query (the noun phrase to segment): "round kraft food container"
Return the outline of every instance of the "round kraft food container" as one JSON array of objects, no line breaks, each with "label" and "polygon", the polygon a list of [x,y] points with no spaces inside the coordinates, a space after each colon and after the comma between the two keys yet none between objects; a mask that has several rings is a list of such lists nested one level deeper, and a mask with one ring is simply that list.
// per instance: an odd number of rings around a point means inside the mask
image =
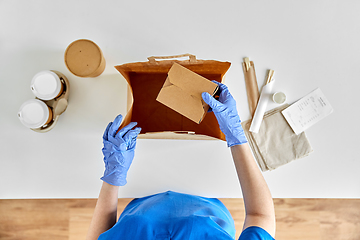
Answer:
[{"label": "round kraft food container", "polygon": [[63,83],[61,82],[60,77],[55,72],[51,71],[43,71],[38,73],[33,77],[33,78],[31,82],[31,89],[34,95],[40,99],[45,100],[50,100],[59,97],[62,93],[64,89]]},{"label": "round kraft food container", "polygon": [[51,109],[42,101],[37,99],[33,99],[27,101],[22,104],[18,113],[18,116],[22,124],[27,127],[30,128],[34,129],[42,127],[50,123],[52,119],[53,114]]},{"label": "round kraft food container", "polygon": [[96,77],[100,75],[105,69],[106,64],[105,59],[101,50],[93,41],[85,39],[81,39],[73,42],[67,47],[64,57],[65,63],[69,71],[75,75],[79,77]]}]

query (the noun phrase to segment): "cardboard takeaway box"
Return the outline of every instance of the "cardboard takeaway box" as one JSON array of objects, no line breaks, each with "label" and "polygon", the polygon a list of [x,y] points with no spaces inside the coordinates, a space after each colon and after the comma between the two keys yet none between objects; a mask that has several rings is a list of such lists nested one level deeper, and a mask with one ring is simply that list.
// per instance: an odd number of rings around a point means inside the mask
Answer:
[{"label": "cardboard takeaway box", "polygon": [[179,113],[188,118],[196,123],[200,124],[208,111],[209,107],[203,100],[201,96],[202,92],[207,92],[213,96],[215,95],[219,88],[218,85],[184,67],[177,63],[174,63],[168,72],[168,76],[156,99],[158,101]]},{"label": "cardboard takeaway box", "polygon": [[[183,67],[201,76],[209,82],[208,91],[210,94],[214,94],[214,84],[209,81],[214,80],[219,82],[223,82],[225,74],[230,66],[230,62],[223,62],[212,60],[198,60],[194,55],[186,54],[190,60],[166,60],[158,61],[155,59],[162,59],[183,57],[183,55],[164,57],[149,57],[147,62],[141,62],[131,63],[115,66],[129,84],[128,93],[128,111],[120,128],[132,122],[137,122],[138,126],[142,128],[139,138],[162,139],[196,139],[200,140],[211,139],[219,139],[225,141],[225,137],[220,129],[215,116],[212,112],[206,114],[208,107],[206,104],[202,104],[201,115],[197,110],[196,117],[192,120],[182,115],[185,113],[181,109],[185,109],[186,104],[179,107],[182,114],[163,104],[158,101],[174,103],[173,99],[177,99],[172,91],[168,92],[164,95],[159,94],[162,89],[172,84],[177,85],[177,80],[183,78],[177,74],[184,74]],[[176,68],[169,72],[173,65]],[[178,79],[171,83],[171,79]],[[189,72],[184,75],[188,76]]]}]

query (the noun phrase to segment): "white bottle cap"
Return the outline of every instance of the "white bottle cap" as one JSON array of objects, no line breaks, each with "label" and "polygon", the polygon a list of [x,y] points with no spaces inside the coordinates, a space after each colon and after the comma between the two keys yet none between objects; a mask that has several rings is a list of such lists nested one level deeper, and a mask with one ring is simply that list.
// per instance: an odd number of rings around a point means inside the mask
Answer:
[{"label": "white bottle cap", "polygon": [[35,96],[43,100],[49,100],[53,99],[58,96],[60,92],[62,89],[62,84],[60,79],[58,75],[55,73],[51,71],[43,71],[38,73],[33,77],[33,78],[31,82],[31,89]]},{"label": "white bottle cap", "polygon": [[40,100],[36,99],[32,99],[27,101],[22,104],[18,113],[18,116],[23,125],[24,125],[29,128],[38,128],[44,125],[48,121],[50,113],[49,108],[45,103]]}]

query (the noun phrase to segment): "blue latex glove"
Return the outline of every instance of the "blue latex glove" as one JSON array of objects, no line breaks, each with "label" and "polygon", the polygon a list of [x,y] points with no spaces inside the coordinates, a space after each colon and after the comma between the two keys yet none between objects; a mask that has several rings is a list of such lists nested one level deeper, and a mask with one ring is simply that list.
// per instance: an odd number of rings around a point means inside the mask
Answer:
[{"label": "blue latex glove", "polygon": [[228,146],[229,147],[240,144],[247,143],[247,140],[242,127],[240,118],[237,111],[236,104],[235,100],[230,93],[226,85],[223,84],[216,81],[212,81],[219,85],[220,93],[219,100],[217,100],[208,93],[206,92],[202,93],[202,97],[205,102],[209,105],[211,109],[214,113],[220,126],[220,130],[225,134]]},{"label": "blue latex glove", "polygon": [[128,170],[131,164],[134,157],[134,152],[136,144],[137,137],[141,130],[142,129],[138,127],[132,130],[138,123],[132,122],[124,127],[116,134],[116,133],[120,126],[122,120],[122,116],[118,115],[113,122],[109,123],[104,133],[103,138],[103,142],[104,146],[102,150],[104,156],[105,170],[104,175],[101,179],[109,184],[117,186],[122,186],[127,183],[126,179]]}]

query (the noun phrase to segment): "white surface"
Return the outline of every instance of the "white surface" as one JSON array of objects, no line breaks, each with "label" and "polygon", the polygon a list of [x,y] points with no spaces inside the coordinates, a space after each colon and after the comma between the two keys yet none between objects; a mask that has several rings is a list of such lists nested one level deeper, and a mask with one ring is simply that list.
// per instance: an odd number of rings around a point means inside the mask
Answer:
[{"label": "white surface", "polygon": [[[334,108],[334,113],[306,131],[315,152],[308,157],[296,161],[264,174],[274,197],[319,197],[360,198],[360,163],[357,151],[359,143],[359,112],[355,106],[360,82],[359,56],[360,52],[360,1],[355,0],[269,1],[192,1],[188,0],[176,1],[83,1],[24,1],[2,0],[0,4],[0,79],[1,83],[0,152],[0,198],[93,198],[98,196],[104,166],[102,160],[102,135],[108,123],[119,113],[125,114],[126,104],[126,82],[113,66],[129,62],[145,61],[148,56],[191,53],[202,59],[229,61],[233,64],[227,74],[226,83],[237,101],[239,114],[244,121],[250,118],[241,63],[244,56],[254,61],[259,84],[263,84],[267,69],[274,69],[277,74],[275,91],[283,91],[287,96],[287,103],[292,103],[319,86]],[[136,156],[128,174],[128,185],[120,189],[119,197],[133,197],[168,190],[218,197],[242,197],[229,150],[223,141],[190,141],[138,140]],[[17,111],[23,102],[34,97],[29,88],[30,81],[35,74],[44,69],[60,71],[68,77],[71,85],[68,109],[60,118],[54,129],[42,135],[25,128],[17,117]],[[87,79],[75,77],[66,68],[64,62],[64,51],[71,42],[81,38],[93,40],[103,51],[107,64],[105,71],[100,77]],[[269,102],[268,109],[275,108],[277,104]]]}]

